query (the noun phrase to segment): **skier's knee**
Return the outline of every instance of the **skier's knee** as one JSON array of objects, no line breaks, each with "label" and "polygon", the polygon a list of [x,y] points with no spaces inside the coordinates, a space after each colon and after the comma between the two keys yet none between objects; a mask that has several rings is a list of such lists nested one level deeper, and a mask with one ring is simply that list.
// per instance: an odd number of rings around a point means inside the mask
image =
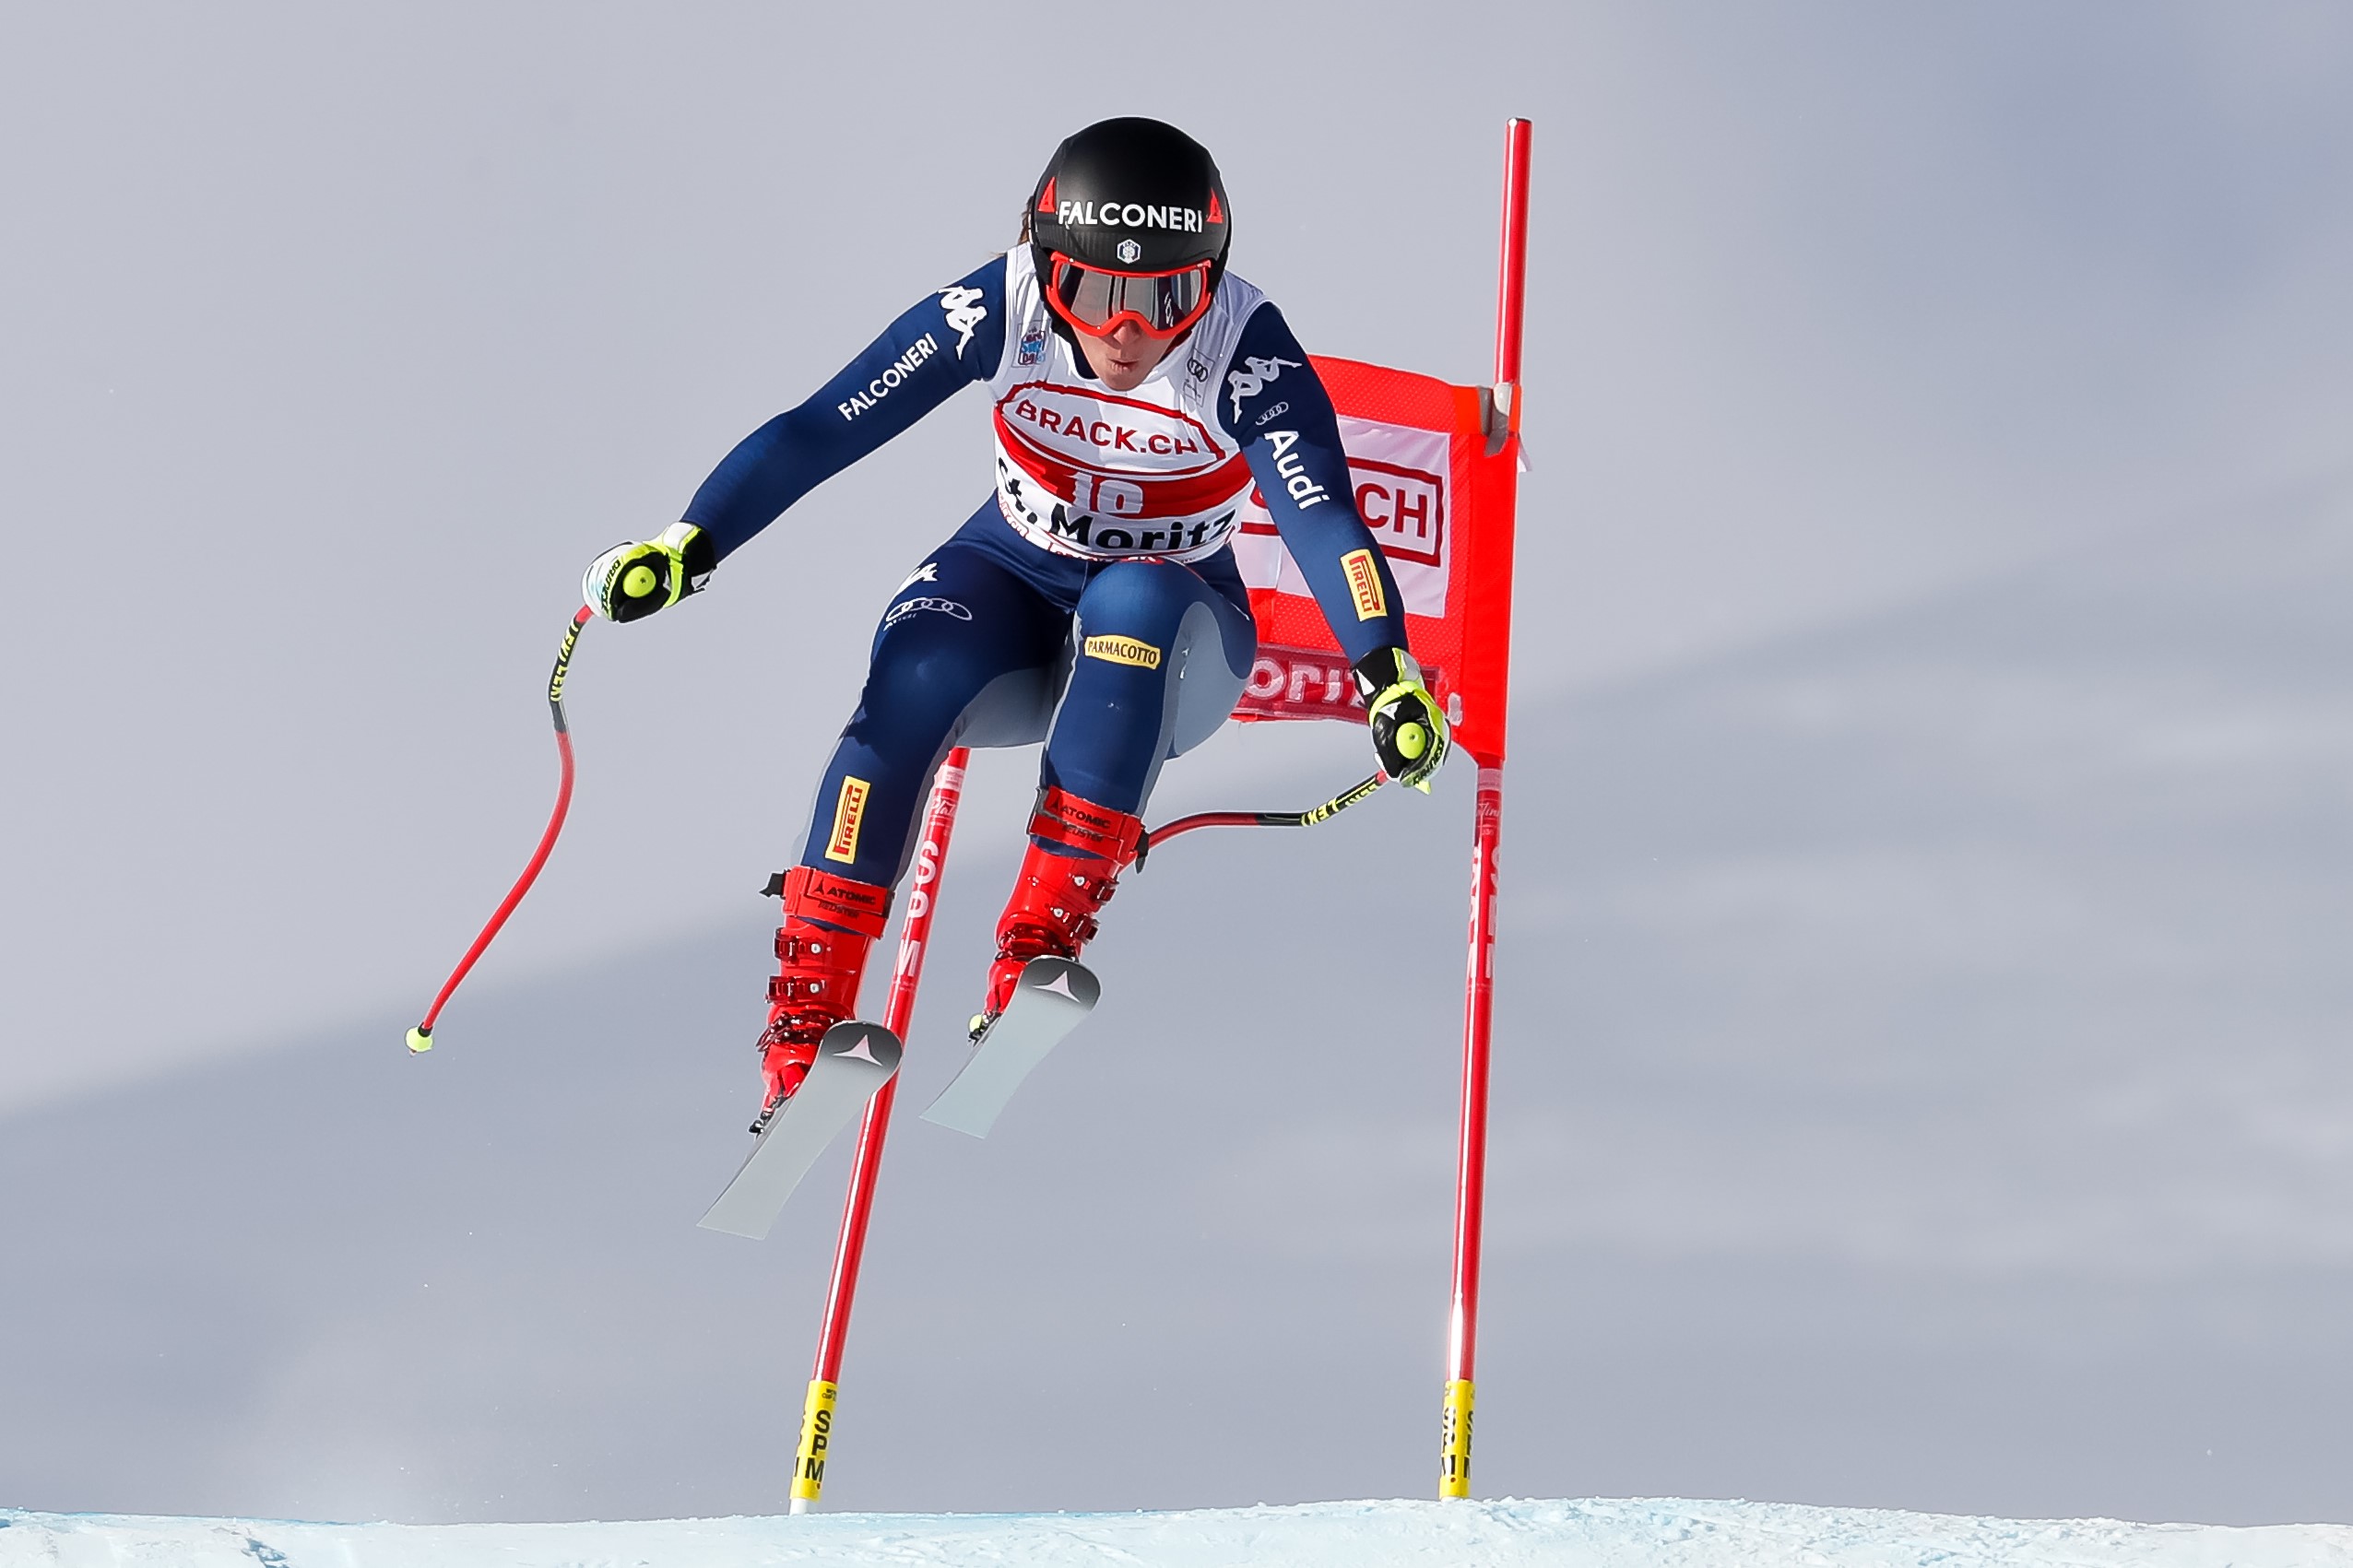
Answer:
[{"label": "skier's knee", "polygon": [[[935,661],[892,661],[877,665],[869,673],[857,713],[850,727],[881,750],[927,756],[947,737],[974,695],[960,672],[940,669]],[[877,729],[887,730],[890,745]]]},{"label": "skier's knee", "polygon": [[1091,631],[1146,636],[1173,628],[1193,598],[1198,580],[1183,566],[1167,562],[1136,560],[1114,562],[1096,574],[1082,595],[1077,611],[1082,623]]}]

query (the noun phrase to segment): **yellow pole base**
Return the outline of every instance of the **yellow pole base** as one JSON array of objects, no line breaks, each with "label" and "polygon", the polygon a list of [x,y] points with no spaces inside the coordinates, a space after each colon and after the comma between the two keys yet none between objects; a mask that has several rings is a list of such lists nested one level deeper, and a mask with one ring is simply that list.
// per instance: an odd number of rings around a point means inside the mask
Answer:
[{"label": "yellow pole base", "polygon": [[1474,1384],[1469,1379],[1451,1380],[1446,1385],[1442,1427],[1442,1464],[1439,1489],[1440,1499],[1469,1498]]},{"label": "yellow pole base", "polygon": [[813,1378],[808,1386],[798,1448],[790,1492],[792,1514],[808,1512],[820,1497],[837,1389],[835,1383]]}]

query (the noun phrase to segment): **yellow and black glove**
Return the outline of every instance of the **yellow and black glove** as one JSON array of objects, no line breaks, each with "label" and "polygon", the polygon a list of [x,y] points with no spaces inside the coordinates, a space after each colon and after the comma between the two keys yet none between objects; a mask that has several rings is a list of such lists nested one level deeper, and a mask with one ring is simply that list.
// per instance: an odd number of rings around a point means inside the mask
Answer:
[{"label": "yellow and black glove", "polygon": [[1378,650],[1353,666],[1359,694],[1364,698],[1379,766],[1388,777],[1426,793],[1448,749],[1448,725],[1437,702],[1424,682],[1419,666],[1408,651],[1394,647]]},{"label": "yellow and black glove", "polygon": [[682,522],[668,526],[655,541],[622,544],[598,557],[586,571],[583,584],[584,600],[596,613],[616,622],[627,622],[648,616],[703,588],[715,565],[715,549],[706,534],[697,526]]}]

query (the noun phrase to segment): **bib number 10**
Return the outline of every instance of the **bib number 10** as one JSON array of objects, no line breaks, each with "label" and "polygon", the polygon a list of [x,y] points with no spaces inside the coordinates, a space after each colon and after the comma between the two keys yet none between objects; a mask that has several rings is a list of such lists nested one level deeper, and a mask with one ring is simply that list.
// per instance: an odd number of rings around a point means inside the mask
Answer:
[{"label": "bib number 10", "polygon": [[1122,517],[1140,516],[1143,509],[1144,494],[1141,486],[1131,481],[1109,477],[1101,477],[1082,472],[1073,475],[1073,506],[1082,512],[1102,513]]}]

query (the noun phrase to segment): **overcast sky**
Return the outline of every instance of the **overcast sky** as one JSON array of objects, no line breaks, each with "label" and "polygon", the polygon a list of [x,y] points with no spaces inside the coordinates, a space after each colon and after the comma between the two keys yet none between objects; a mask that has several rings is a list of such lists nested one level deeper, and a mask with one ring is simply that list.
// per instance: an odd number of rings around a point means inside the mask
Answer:
[{"label": "overcast sky", "polygon": [[[9,819],[24,825],[0,904],[17,1029],[0,1054],[0,1103],[19,1104],[377,1004],[419,1010],[544,819],[554,765],[536,691],[588,557],[664,523],[737,437],[810,389],[905,302],[1007,242],[1014,209],[1058,136],[1101,113],[1144,110],[1188,125],[1219,154],[1237,206],[1236,267],[1274,292],[1310,347],[1473,381],[1488,371],[1501,120],[1537,122],[1519,690],[1590,686],[1903,597],[2078,539],[2341,476],[2353,394],[2347,15],[2338,6],[1991,6],[1953,8],[1603,6],[1192,8],[1166,60],[1116,73],[1058,38],[941,10],[755,7],[18,8],[0,26],[0,174],[10,210],[0,303],[0,493],[39,569],[6,619]],[[495,961],[526,973],[712,917],[786,855],[887,591],[984,490],[984,414],[966,403],[803,503],[687,614],[588,638],[573,690],[584,770],[574,836]],[[1346,773],[1354,742],[1248,737],[1170,775],[1169,792],[1215,796],[1300,749]],[[657,817],[669,853],[625,865],[611,851]]]},{"label": "overcast sky", "polygon": [[[1536,122],[1518,641],[1519,750],[1510,832],[1618,833],[1574,787],[1576,716],[1805,648],[1827,682],[1859,682],[1971,592],[2129,569],[2159,538],[2200,537],[2154,631],[2088,589],[2061,621],[2140,671],[2247,667],[2300,582],[2286,538],[2341,516],[2353,476],[2353,16],[2336,5],[1626,6],[1104,8],[1100,29],[944,7],[15,7],[0,18],[0,489],[20,564],[0,639],[8,741],[0,799],[17,832],[0,890],[0,1108],[52,1133],[121,1098],[251,1082],[267,1047],[391,1050],[528,852],[555,784],[539,684],[588,558],[666,524],[734,440],[816,385],[905,305],[1010,242],[1020,201],[1058,137],[1109,112],[1163,114],[1213,148],[1235,202],[1236,269],[1271,292],[1310,348],[1475,382],[1488,373],[1502,120]],[[986,491],[985,415],[967,400],[817,494],[728,564],[707,598],[644,626],[591,629],[570,688],[582,782],[567,841],[479,978],[485,1023],[536,996],[668,982],[617,957],[734,940],[704,1032],[758,1010],[760,880],[787,858],[886,595]],[[1158,810],[1310,798],[1363,771],[1364,740],[1338,726],[1231,733],[1165,777]],[[1464,791],[1442,792],[1425,817],[1380,816],[1434,870],[1331,889],[1332,903],[1427,905],[1425,954],[1343,949],[1367,973],[1456,973]],[[2111,687],[2060,684],[2022,732],[1985,683],[1995,779],[2112,714]],[[2320,700],[2233,757],[2332,802],[2343,714]],[[1867,939],[1946,953],[1951,933],[1877,917],[1907,887],[1899,855],[1880,896],[1851,894],[1804,961],[1838,968]],[[985,757],[964,830],[974,865],[1011,844],[1034,761]],[[2217,889],[2264,890],[2284,873],[2257,833],[2204,856]],[[1890,822],[1940,822],[1939,773],[1873,773]],[[1658,764],[1718,776],[1737,733],[1692,719]],[[2220,959],[2199,1003],[2227,1036],[2265,1001]],[[1171,891],[1163,918],[1227,919],[1263,888]],[[2111,774],[2065,774],[2058,819],[2104,820]],[[2344,1037],[2337,1005],[2316,980],[2295,1033],[2313,1053]],[[2334,815],[2313,808],[2286,857],[2333,867]],[[2240,536],[2276,570],[2216,608]],[[1899,1020],[1952,1006],[1939,979],[1886,1004]],[[2334,678],[2335,669],[2263,664],[2245,690]],[[752,1093],[739,1040],[692,1037],[663,1050],[721,1053]],[[1823,756],[1807,787],[1756,797],[1796,807],[1845,777]],[[2264,1105],[2312,1102],[2312,1084],[2285,1071]],[[1621,935],[1669,907],[1631,888]],[[1701,867],[1691,885],[1738,906],[1741,887]],[[1554,950],[1505,928],[1524,974]],[[1272,855],[1241,860],[1238,878],[1284,876]],[[2105,1038],[2096,996],[2071,1041]],[[307,1441],[293,1417],[254,1453]],[[431,1490],[382,1509],[459,1507]],[[1956,666],[2009,667],[1979,643]]]}]

